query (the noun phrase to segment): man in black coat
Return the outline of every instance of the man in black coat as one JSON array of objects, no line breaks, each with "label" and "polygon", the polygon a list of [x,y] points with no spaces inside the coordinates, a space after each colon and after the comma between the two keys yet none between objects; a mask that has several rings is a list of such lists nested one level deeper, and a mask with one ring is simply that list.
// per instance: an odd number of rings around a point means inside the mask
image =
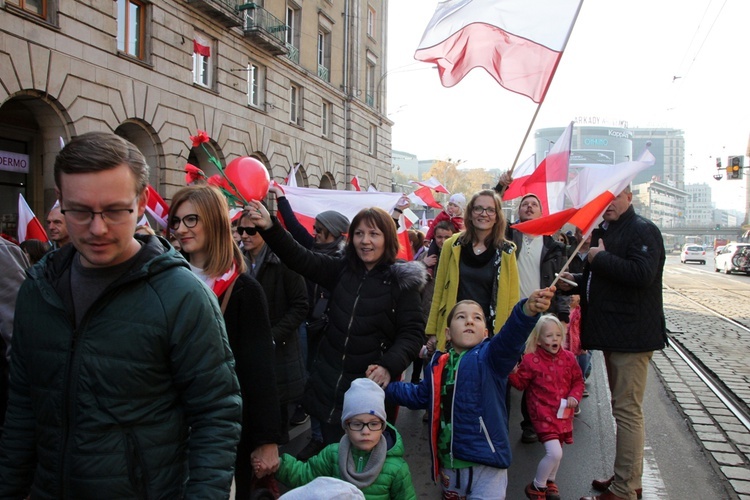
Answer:
[{"label": "man in black coat", "polygon": [[[614,477],[604,480],[594,480],[591,486],[605,493],[591,497],[584,497],[580,500],[604,500],[635,499],[641,492],[645,431],[643,403],[649,364],[653,351],[664,348],[667,340],[662,295],[662,276],[665,259],[663,240],[659,229],[650,221],[636,214],[631,204],[632,193],[629,186],[614,199],[603,214],[604,222],[594,231],[583,272],[579,274],[564,273],[564,277],[575,280],[581,293],[582,322],[581,327],[581,342],[583,349],[603,350],[612,398],[612,408],[617,427]],[[570,289],[569,285],[560,282],[561,289]]]}]

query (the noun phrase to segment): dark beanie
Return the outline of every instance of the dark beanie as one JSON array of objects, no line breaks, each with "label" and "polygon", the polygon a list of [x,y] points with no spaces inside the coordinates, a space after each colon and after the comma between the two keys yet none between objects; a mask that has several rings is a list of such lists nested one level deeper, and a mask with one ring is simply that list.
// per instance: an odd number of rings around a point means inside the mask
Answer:
[{"label": "dark beanie", "polygon": [[330,232],[333,237],[338,238],[343,233],[347,232],[350,222],[347,217],[336,211],[329,210],[320,213],[316,216],[316,220],[319,222]]}]

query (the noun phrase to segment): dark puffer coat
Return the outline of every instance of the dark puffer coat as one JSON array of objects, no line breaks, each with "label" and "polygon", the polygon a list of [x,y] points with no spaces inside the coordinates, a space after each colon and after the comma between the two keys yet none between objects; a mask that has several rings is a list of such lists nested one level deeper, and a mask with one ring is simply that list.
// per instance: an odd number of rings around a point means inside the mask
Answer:
[{"label": "dark puffer coat", "polygon": [[659,229],[650,221],[636,214],[631,205],[617,220],[610,223],[605,231],[602,225],[592,233],[591,246],[597,246],[600,238],[604,243],[605,250],[598,253],[591,263],[585,264],[583,273],[574,275],[581,295],[581,348],[620,352],[647,352],[664,348],[667,340],[662,294],[662,276],[665,259],[663,240]]},{"label": "dark puffer coat", "polygon": [[218,302],[166,240],[150,236],[132,268],[107,288],[91,306],[76,330],[67,301],[55,291],[77,254],[71,244],[47,256],[31,270],[19,293],[12,346],[10,398],[5,430],[0,446],[0,498],[25,498],[29,491],[32,499],[219,498],[229,496],[237,443],[240,435],[241,396]]},{"label": "dark puffer coat", "polygon": [[264,290],[268,305],[268,310],[275,347],[276,380],[279,402],[285,404],[298,401],[303,394],[306,377],[304,365],[300,349],[298,331],[299,326],[306,317],[308,309],[307,291],[303,277],[283,264],[274,253],[268,252],[256,277]]},{"label": "dark puffer coat", "polygon": [[360,261],[349,262],[347,257],[335,257],[312,252],[299,245],[275,220],[271,229],[260,232],[269,246],[289,267],[331,291],[328,312],[329,322],[320,342],[311,370],[311,375],[303,401],[306,410],[324,423],[340,423],[344,393],[355,378],[363,377],[369,364],[376,364],[388,369],[392,380],[396,380],[418,354],[424,342],[424,320],[422,315],[420,291],[426,281],[425,267],[417,262],[403,262],[390,265],[379,265],[368,271]]}]

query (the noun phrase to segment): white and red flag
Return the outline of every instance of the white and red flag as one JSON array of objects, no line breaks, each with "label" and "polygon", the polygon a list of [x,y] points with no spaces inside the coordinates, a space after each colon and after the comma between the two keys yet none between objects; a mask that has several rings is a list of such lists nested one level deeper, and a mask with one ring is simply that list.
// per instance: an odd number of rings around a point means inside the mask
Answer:
[{"label": "white and red flag", "polygon": [[18,214],[17,237],[19,243],[26,240],[35,239],[45,242],[49,241],[46,231],[39,220],[30,208],[22,194],[19,192],[18,207]]},{"label": "white and red flag", "polygon": [[284,184],[288,186],[294,187],[298,187],[296,178],[296,174],[301,165],[299,162],[290,168],[290,172],[284,180]]},{"label": "white and red flag", "polygon": [[455,86],[473,68],[480,67],[486,70],[500,85],[509,90],[527,96],[537,103],[542,101],[566,45],[576,19],[582,0],[448,0],[439,2],[434,14],[424,33],[414,58],[437,65],[442,84],[447,87]]},{"label": "white and red flag", "polygon": [[357,176],[353,176],[350,183],[354,188],[355,191],[362,191],[362,189],[360,185],[359,180]]},{"label": "white and red flag", "polygon": [[524,183],[525,183],[536,168],[536,154],[533,154],[522,163],[513,169],[512,176],[512,183],[507,187],[502,196],[502,200],[511,200],[526,194],[522,191]]},{"label": "white and red flag", "polygon": [[162,228],[168,228],[167,219],[169,210],[169,206],[154,188],[150,185],[148,185],[148,199],[146,209],[148,212]]},{"label": "white and red flag", "polygon": [[[536,195],[540,200],[543,215],[549,215],[560,211],[564,208],[565,194],[565,188],[568,178],[573,122],[571,122],[551,148],[547,156],[517,190],[521,195],[530,194]],[[503,200],[512,199],[503,195]]]},{"label": "white and red flag", "polygon": [[381,208],[390,214],[402,195],[401,193],[383,192],[350,191],[304,188],[289,186],[282,186],[286,197],[299,222],[311,233],[315,217],[323,211],[334,210],[344,215],[351,221],[358,212],[364,208],[376,206]]},{"label": "white and red flag", "polygon": [[655,162],[655,157],[646,149],[637,160],[617,164],[601,168],[586,168],[581,170],[577,177],[572,180],[566,190],[575,207],[550,215],[513,225],[514,228],[524,233],[538,235],[551,235],[568,223],[575,225],[585,234],[589,232],[610,204],[632,181],[638,173],[652,166]]},{"label": "white and red flag", "polygon": [[449,190],[437,179],[434,176],[424,181],[410,181],[410,183],[415,184],[429,188],[437,192],[447,194],[451,194]]},{"label": "white and red flag", "polygon": [[422,186],[416,190],[411,194],[408,197],[411,201],[421,205],[425,205],[429,207],[441,209],[443,208],[441,204],[437,202],[432,194],[431,189],[425,186]]}]

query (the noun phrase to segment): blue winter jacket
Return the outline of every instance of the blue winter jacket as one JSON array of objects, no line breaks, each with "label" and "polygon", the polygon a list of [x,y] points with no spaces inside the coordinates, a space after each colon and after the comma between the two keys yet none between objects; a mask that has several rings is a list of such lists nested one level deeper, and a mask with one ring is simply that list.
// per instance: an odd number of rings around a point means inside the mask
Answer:
[{"label": "blue winter jacket", "polygon": [[[498,468],[509,468],[511,461],[511,452],[508,436],[508,418],[506,406],[506,389],[508,377],[523,352],[526,340],[537,321],[538,315],[530,317],[523,312],[524,299],[517,304],[498,334],[482,342],[464,354],[460,360],[456,374],[456,384],[452,403],[453,429],[451,452],[455,458]],[[423,379],[419,384],[396,382],[389,384],[385,395],[399,404],[412,409],[429,409],[431,425],[430,440],[434,480],[440,467],[437,461],[437,439],[440,427],[440,390],[442,370],[448,358],[448,353],[436,352],[431,361]]]}]

